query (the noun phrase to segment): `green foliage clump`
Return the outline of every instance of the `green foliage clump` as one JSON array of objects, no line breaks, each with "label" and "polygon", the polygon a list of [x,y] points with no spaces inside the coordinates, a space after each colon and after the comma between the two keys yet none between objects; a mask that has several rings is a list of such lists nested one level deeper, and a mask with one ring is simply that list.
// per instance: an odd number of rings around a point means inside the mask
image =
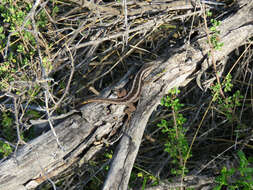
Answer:
[{"label": "green foliage clump", "polygon": [[[228,94],[230,92],[231,94],[233,86],[233,85],[231,82],[231,74],[227,75],[221,85],[217,84],[212,87],[211,88],[212,93],[213,97],[213,102],[216,102],[218,106],[218,107],[230,122],[234,121],[235,118],[234,111],[236,108],[236,107],[241,106],[241,100],[243,97],[240,93],[240,91],[238,90],[236,91],[231,95]],[[220,88],[224,87],[224,92],[227,93],[228,95],[224,98],[221,96],[220,95]]]},{"label": "green foliage clump", "polygon": [[185,105],[180,103],[178,98],[176,98],[176,95],[181,92],[177,89],[172,89],[166,97],[162,98],[161,102],[161,106],[162,105],[166,107],[173,112],[173,120],[168,121],[164,119],[162,119],[160,123],[156,126],[162,128],[162,133],[167,134],[168,137],[165,144],[165,148],[164,151],[168,152],[172,158],[172,162],[175,166],[176,167],[171,169],[171,173],[175,175],[180,175],[187,171],[187,170],[184,166],[184,160],[187,160],[188,155],[189,147],[187,140],[185,136],[186,130],[182,125],[186,122],[186,118],[180,113],[179,112],[182,108]]},{"label": "green foliage clump", "polygon": [[0,140],[0,159],[4,158],[5,157],[6,157],[12,153],[12,149],[9,144],[4,142]]},{"label": "green foliage clump", "polygon": [[247,159],[245,155],[241,150],[237,154],[239,158],[239,164],[238,168],[234,168],[228,169],[225,166],[221,171],[221,175],[217,177],[216,178],[215,182],[216,180],[217,186],[213,189],[216,190],[220,190],[226,188],[232,190],[240,190],[238,189],[248,190],[253,189],[253,168],[248,164],[252,163],[251,164],[253,163],[253,158],[251,158]]}]

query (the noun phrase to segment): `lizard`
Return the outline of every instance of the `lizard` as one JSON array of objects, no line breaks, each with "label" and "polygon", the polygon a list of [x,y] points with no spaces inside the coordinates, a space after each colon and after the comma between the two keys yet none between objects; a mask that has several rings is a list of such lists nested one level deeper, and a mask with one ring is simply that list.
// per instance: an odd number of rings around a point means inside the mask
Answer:
[{"label": "lizard", "polygon": [[132,85],[130,90],[127,94],[126,96],[119,98],[93,98],[82,101],[77,107],[79,108],[83,105],[90,103],[98,102],[99,103],[104,103],[113,104],[126,105],[129,107],[129,111],[131,111],[131,112],[135,110],[133,103],[135,103],[139,98],[143,84],[143,79],[152,71],[153,67],[153,65],[144,65],[137,73],[133,80]]}]

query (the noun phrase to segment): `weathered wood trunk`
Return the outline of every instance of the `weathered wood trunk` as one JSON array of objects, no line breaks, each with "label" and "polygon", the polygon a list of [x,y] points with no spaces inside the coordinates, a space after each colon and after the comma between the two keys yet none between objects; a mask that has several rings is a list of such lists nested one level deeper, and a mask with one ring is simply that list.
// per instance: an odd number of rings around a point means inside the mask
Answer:
[{"label": "weathered wood trunk", "polygon": [[[123,125],[124,109],[124,105],[112,105],[110,115],[106,112],[104,104],[90,104],[82,107],[82,116],[79,114],[74,114],[70,116],[64,121],[56,126],[55,130],[60,142],[63,146],[64,150],[59,148],[51,131],[48,132],[33,140],[23,147],[18,150],[16,158],[12,157],[0,163],[0,190],[17,190],[33,188],[40,184],[48,178],[55,176],[82,158],[83,162],[90,160],[95,153],[102,147],[104,141],[109,142],[119,127]],[[197,64],[201,64],[203,58],[211,50],[206,41],[205,33],[200,32],[190,45],[185,45],[172,51],[152,63],[157,65],[149,77],[149,79],[158,78],[155,81],[145,85],[139,102],[136,110],[132,116],[128,127],[125,134],[123,134],[111,164],[111,168],[103,189],[127,189],[130,173],[135,160],[145,127],[151,114],[159,104],[161,97],[170,89],[174,87],[185,85],[190,79],[194,78],[194,73],[196,72]],[[220,38],[224,45],[220,51],[215,51],[213,56],[216,62],[221,60],[235,49],[243,44],[249,37],[253,35],[253,3],[250,1],[239,1],[238,10],[232,15],[222,21],[218,29],[221,31]]]}]

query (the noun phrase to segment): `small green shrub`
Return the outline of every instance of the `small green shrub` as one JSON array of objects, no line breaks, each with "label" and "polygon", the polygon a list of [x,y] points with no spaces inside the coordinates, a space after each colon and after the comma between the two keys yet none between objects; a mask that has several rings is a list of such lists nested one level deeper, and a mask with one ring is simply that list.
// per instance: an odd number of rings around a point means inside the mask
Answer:
[{"label": "small green shrub", "polygon": [[4,142],[0,140],[0,159],[4,158],[5,157],[6,157],[12,153],[12,149],[10,145],[8,143],[4,143]]},{"label": "small green shrub", "polygon": [[221,171],[221,175],[217,177],[216,176],[215,182],[216,180],[217,186],[213,189],[216,190],[220,190],[226,188],[232,190],[248,190],[253,189],[253,168],[249,166],[249,163],[253,163],[253,158],[247,159],[245,155],[241,150],[237,154],[239,158],[239,166],[236,168],[227,169],[226,167],[223,167]]},{"label": "small green shrub", "polygon": [[187,121],[179,111],[185,105],[180,103],[176,96],[176,95],[181,92],[177,89],[172,89],[166,97],[162,98],[161,102],[161,106],[162,105],[166,107],[173,112],[173,120],[168,121],[164,119],[162,119],[160,123],[156,125],[161,128],[162,128],[162,133],[167,134],[168,137],[166,142],[164,151],[168,152],[172,158],[172,162],[175,166],[175,167],[171,169],[171,173],[175,175],[180,175],[187,172],[187,168],[184,168],[184,164],[183,161],[185,160],[188,155],[189,147],[187,140],[185,136],[186,130],[183,126],[183,124]]}]

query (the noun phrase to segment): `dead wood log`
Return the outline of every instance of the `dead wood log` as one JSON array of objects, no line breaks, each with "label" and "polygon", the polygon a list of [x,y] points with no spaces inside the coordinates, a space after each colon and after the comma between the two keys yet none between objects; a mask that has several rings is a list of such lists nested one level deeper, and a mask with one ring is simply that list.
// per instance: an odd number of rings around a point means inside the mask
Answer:
[{"label": "dead wood log", "polygon": [[[30,189],[35,187],[47,179],[56,176],[74,163],[81,160],[86,161],[90,160],[95,153],[100,150],[104,142],[113,137],[118,126],[122,125],[124,114],[124,106],[118,105],[112,105],[109,115],[105,105],[101,104],[90,104],[82,108],[82,115],[74,114],[61,123],[55,126],[56,133],[65,150],[59,148],[51,131],[48,132],[33,140],[23,147],[18,150],[16,157],[9,158],[0,163],[0,190],[9,190]],[[158,105],[162,96],[170,89],[184,84],[196,71],[197,64],[201,64],[204,58],[210,50],[209,46],[206,42],[206,37],[204,32],[200,32],[190,45],[185,45],[168,53],[170,57],[163,55],[160,59],[152,62],[158,66],[153,71],[149,77],[150,79],[158,77],[154,82],[145,85],[137,109],[133,115],[126,132],[122,138],[113,159],[109,173],[104,185],[103,189],[127,189],[130,173],[134,163],[140,144],[145,127],[152,112]],[[214,52],[214,61],[216,62],[221,60],[236,48],[243,44],[247,39],[253,35],[253,3],[245,0],[241,0],[237,11],[232,15],[224,20],[218,28],[221,31],[220,38],[224,45],[221,50]]]}]

